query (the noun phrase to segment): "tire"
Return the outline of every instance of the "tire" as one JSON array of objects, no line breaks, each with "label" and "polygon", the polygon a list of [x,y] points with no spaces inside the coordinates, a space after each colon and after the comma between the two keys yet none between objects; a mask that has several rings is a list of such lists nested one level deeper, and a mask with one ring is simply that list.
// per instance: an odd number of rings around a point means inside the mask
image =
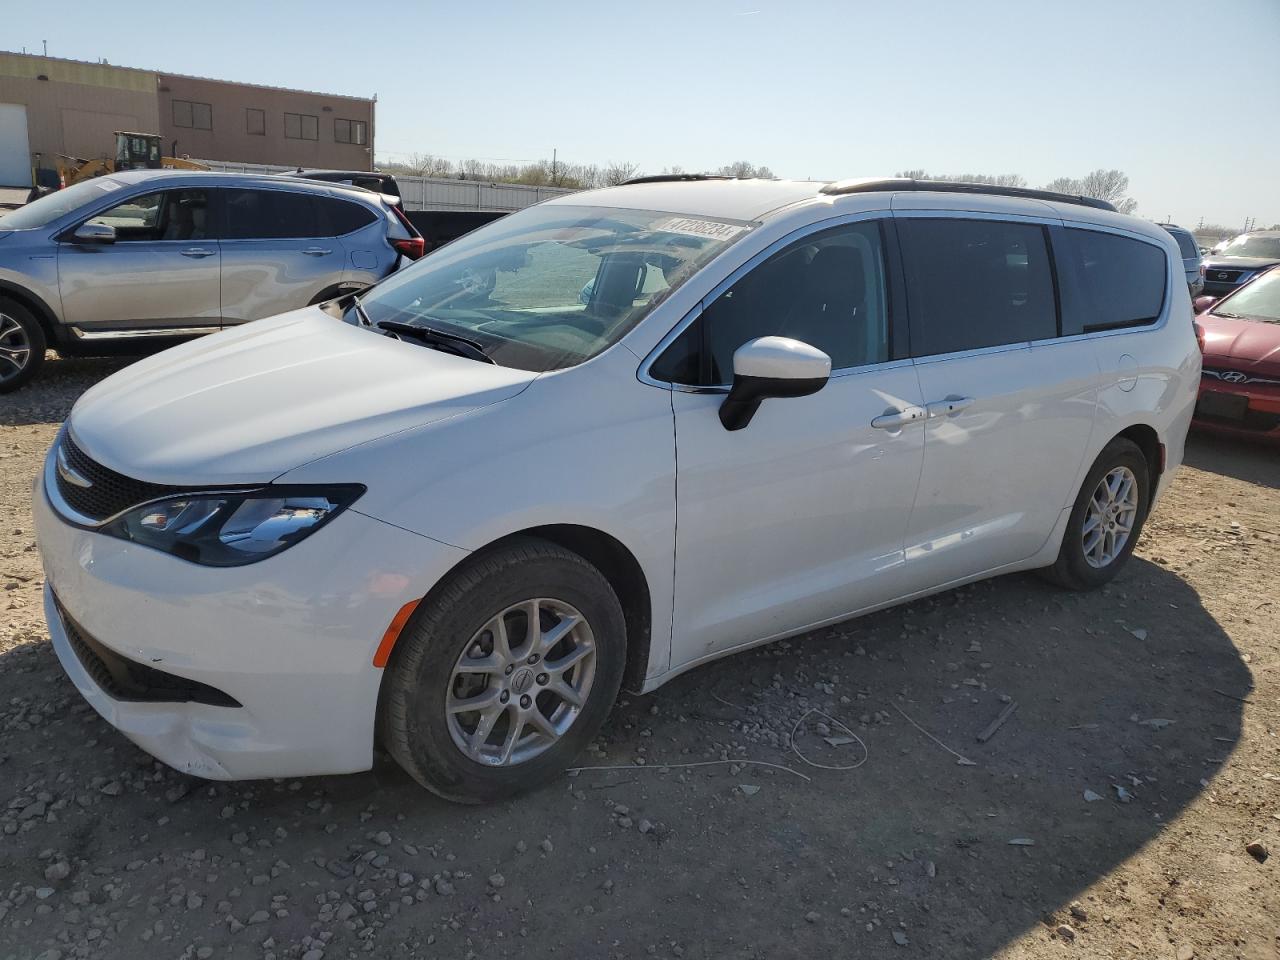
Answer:
[{"label": "tire", "polygon": [[21,387],[33,378],[43,365],[47,346],[45,334],[37,318],[23,305],[11,299],[0,297],[0,394],[11,392]]},{"label": "tire", "polygon": [[[1070,515],[1058,557],[1053,565],[1041,571],[1046,578],[1064,588],[1081,591],[1095,589],[1111,581],[1129,559],[1141,534],[1150,505],[1150,479],[1149,466],[1140,448],[1127,438],[1116,438],[1111,441],[1098,456],[1084,481]],[[1110,502],[1101,499],[1102,508],[1091,514],[1090,506],[1104,479],[1115,475],[1123,482],[1127,477],[1132,478],[1136,500],[1133,506],[1131,526],[1119,549],[1105,550],[1105,544],[1086,553],[1085,524],[1100,512],[1105,529]],[[1121,509],[1116,517],[1122,528],[1127,509]]]},{"label": "tire", "polygon": [[[605,577],[582,557],[547,541],[523,537],[464,563],[424,600],[395,646],[384,683],[379,720],[381,743],[414,780],[443,798],[460,803],[488,802],[513,796],[556,778],[597,734],[618,695],[626,658],[625,622],[620,603]],[[528,603],[540,599],[540,638],[571,621],[580,623],[562,640],[547,648],[547,659],[529,666]],[[486,705],[492,717],[483,738],[478,737],[484,715],[477,711],[446,712],[450,704],[479,697],[502,698]],[[570,650],[591,650],[562,674],[555,671]],[[576,708],[556,691],[575,685],[584,695]],[[505,631],[512,657],[503,657],[497,633]],[[544,718],[542,725],[530,725],[533,710]],[[472,672],[474,665],[484,666],[486,673]],[[580,614],[582,621],[572,621],[570,611]]]}]

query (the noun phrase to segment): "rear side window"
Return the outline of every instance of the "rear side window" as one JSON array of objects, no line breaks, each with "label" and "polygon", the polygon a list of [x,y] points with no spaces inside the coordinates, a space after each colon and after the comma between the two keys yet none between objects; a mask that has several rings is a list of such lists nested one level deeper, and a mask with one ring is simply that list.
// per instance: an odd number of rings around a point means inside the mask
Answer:
[{"label": "rear side window", "polygon": [[356,203],[332,198],[316,197],[315,201],[319,219],[317,236],[334,237],[346,235],[370,224],[376,219],[376,214],[368,208]]},{"label": "rear side window", "polygon": [[228,239],[275,239],[316,237],[318,228],[315,200],[311,195],[279,190],[231,190],[224,190],[225,229],[224,236]]},{"label": "rear side window", "polygon": [[905,218],[899,221],[911,319],[912,354],[920,357],[1051,338],[1058,334],[1054,282],[1044,230],[1040,225],[985,220]]},{"label": "rear side window", "polygon": [[1167,274],[1167,259],[1163,248],[1154,244],[1114,234],[1078,228],[1067,228],[1061,232],[1062,242],[1058,251],[1060,274],[1063,278],[1064,334],[1076,334],[1154,323],[1163,309]]},{"label": "rear side window", "polygon": [[1199,259],[1199,254],[1198,248],[1191,234],[1181,231],[1176,232],[1170,231],[1177,243],[1183,259]]}]

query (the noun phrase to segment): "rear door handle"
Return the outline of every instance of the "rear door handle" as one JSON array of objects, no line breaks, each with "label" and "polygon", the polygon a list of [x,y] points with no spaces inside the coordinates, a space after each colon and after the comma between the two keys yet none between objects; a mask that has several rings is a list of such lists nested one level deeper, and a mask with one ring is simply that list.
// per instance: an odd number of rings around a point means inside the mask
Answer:
[{"label": "rear door handle", "polygon": [[313,247],[305,249],[302,251],[305,255],[312,256],[324,256],[332,253],[331,249]]},{"label": "rear door handle", "polygon": [[908,407],[878,416],[870,422],[874,428],[892,431],[898,430],[907,425],[917,422],[922,422],[926,417],[926,409],[916,406],[908,406]]},{"label": "rear door handle", "polygon": [[204,248],[190,248],[180,251],[181,255],[192,258],[201,258],[214,255],[216,251]]},{"label": "rear door handle", "polygon": [[972,398],[962,397],[955,397],[926,404],[929,419],[937,419],[953,415],[962,411],[970,406],[974,402]]}]

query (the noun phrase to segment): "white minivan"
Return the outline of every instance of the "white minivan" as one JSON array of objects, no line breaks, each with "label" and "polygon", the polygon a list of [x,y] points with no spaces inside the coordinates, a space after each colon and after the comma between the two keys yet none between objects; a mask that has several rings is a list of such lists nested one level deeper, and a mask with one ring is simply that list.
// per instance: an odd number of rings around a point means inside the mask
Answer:
[{"label": "white minivan", "polygon": [[91,706],[137,744],[181,771],[219,780],[368,770],[378,742],[425,787],[458,802],[502,798],[556,776],[597,733],[621,687],[647,692],[692,667],[739,650],[996,574],[1036,568],[1075,590],[1105,584],[1129,558],[1149,511],[1179,465],[1200,379],[1200,359],[1179,251],[1165,230],[1086,198],[967,184],[896,180],[820,182],[662,177],[546,201],[468,235],[365,292],[182,345],[123,369],[82,395],[50,453],[34,494],[49,627],[60,662]]}]

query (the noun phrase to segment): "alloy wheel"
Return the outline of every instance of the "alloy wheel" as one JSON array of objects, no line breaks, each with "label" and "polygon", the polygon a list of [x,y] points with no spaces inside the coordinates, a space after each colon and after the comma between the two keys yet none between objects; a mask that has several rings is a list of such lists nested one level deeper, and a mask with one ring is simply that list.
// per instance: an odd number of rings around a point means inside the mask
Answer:
[{"label": "alloy wheel", "polygon": [[446,719],[453,743],[469,759],[487,766],[505,767],[529,761],[553,746],[573,725],[587,702],[595,676],[596,644],[588,621],[577,609],[564,601],[539,597],[514,604],[490,619],[467,643],[452,670],[445,706]]},{"label": "alloy wheel", "polygon": [[1082,529],[1082,543],[1085,560],[1094,569],[1106,568],[1121,554],[1130,538],[1138,517],[1138,485],[1135,475],[1128,467],[1118,466],[1109,471],[1100,481],[1094,491],[1087,508]]},{"label": "alloy wheel", "polygon": [[0,383],[16,377],[26,368],[30,360],[31,345],[24,327],[14,318],[6,314],[0,313]]}]

